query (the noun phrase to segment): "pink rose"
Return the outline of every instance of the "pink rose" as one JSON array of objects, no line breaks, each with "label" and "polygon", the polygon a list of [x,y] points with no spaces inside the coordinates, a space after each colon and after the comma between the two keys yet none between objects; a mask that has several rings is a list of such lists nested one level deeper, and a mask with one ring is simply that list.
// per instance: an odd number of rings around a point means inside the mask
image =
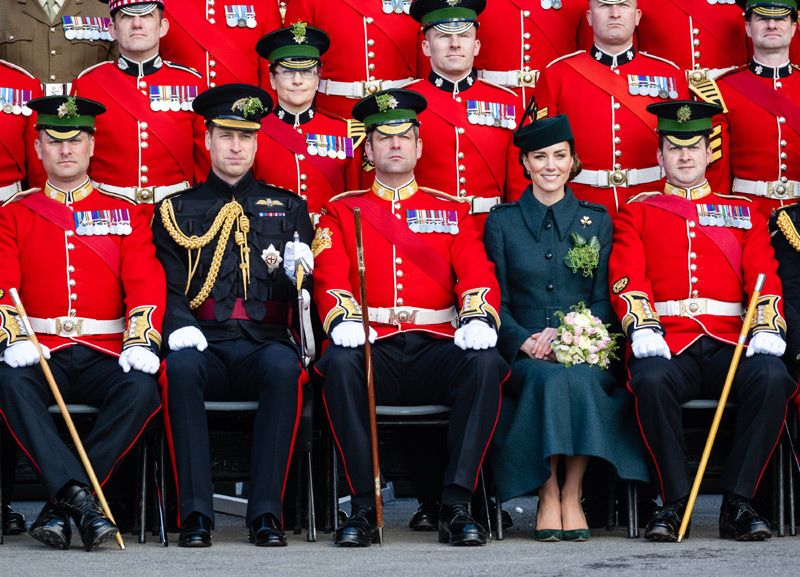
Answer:
[{"label": "pink rose", "polygon": [[574,339],[573,334],[567,331],[564,331],[560,337],[560,339],[564,344],[569,345],[573,343]]}]

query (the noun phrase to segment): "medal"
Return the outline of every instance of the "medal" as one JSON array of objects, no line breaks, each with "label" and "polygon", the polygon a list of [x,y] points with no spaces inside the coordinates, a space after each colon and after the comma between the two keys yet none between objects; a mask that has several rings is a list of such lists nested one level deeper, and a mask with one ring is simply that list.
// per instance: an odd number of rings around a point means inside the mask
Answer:
[{"label": "medal", "polygon": [[382,3],[382,9],[384,13],[389,14],[393,12],[393,1],[391,0],[383,0]]},{"label": "medal", "polygon": [[94,40],[98,40],[101,38],[100,25],[99,18],[92,18],[92,24],[90,29],[91,39]]},{"label": "medal", "polygon": [[546,10],[551,9],[553,6],[553,1],[551,0],[541,0],[541,7]]},{"label": "medal", "polygon": [[558,10],[562,8],[562,0],[552,0],[553,9],[554,9]]},{"label": "medal", "polygon": [[269,247],[262,252],[262,258],[267,265],[269,273],[273,273],[279,266],[283,260],[281,256],[279,251],[275,248],[273,244],[270,244]]}]

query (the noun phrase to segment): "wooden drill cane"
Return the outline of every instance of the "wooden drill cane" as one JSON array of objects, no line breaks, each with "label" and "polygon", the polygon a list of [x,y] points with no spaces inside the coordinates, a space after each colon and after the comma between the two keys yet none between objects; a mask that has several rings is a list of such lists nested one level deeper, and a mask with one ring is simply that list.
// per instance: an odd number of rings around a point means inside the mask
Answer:
[{"label": "wooden drill cane", "polygon": [[693,484],[679,531],[677,541],[680,543],[685,535],[710,455],[729,394],[737,369],[757,303],[766,278],[763,273],[758,275],[742,327],[727,374],[710,430]]},{"label": "wooden drill cane", "polygon": [[[16,288],[10,288],[9,294],[23,323],[26,332],[30,340],[38,350],[40,357],[39,362],[48,384],[66,424],[69,432],[94,491],[98,498],[104,514],[112,523],[116,524],[105,497],[68,410],[52,373],[28,318]],[[124,550],[125,546],[119,529],[115,536],[120,549]]]},{"label": "wooden drill cane", "polygon": [[368,403],[370,423],[370,433],[372,456],[375,501],[379,543],[383,545],[383,516],[377,429],[376,407],[372,361],[371,354],[371,344],[369,338],[369,328],[368,307],[361,217],[360,208],[354,208],[354,216],[358,265],[362,319],[365,337],[364,349],[365,369],[365,376],[368,394]]}]

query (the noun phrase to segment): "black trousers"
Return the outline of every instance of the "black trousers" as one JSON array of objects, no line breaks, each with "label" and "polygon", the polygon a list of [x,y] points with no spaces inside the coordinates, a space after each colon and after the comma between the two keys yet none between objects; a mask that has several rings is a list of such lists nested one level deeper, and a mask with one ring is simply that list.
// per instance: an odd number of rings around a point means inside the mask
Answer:
[{"label": "black trousers", "polygon": [[204,401],[259,401],[255,417],[251,455],[250,491],[247,512],[247,525],[265,513],[271,513],[281,519],[283,494],[302,403],[302,370],[298,354],[290,344],[281,342],[260,343],[247,338],[210,342],[207,350],[186,349],[168,353],[166,360],[167,386],[162,392],[170,429],[178,481],[180,517],[183,522],[194,511],[214,519],[208,427]]},{"label": "black trousers", "polygon": [[[654,460],[663,499],[670,501],[687,496],[691,490],[682,425],[681,404],[696,398],[718,399],[734,352],[734,346],[703,336],[683,352],[669,360],[659,357],[640,359],[632,357],[629,362],[630,386],[635,395],[638,418],[645,442]],[[762,474],[779,437],[786,414],[787,403],[797,388],[780,358],[760,353],[748,358],[743,353],[732,387],[729,399],[737,403],[735,427],[731,449],[724,461],[721,482],[722,489],[750,498],[754,495]]]},{"label": "black trousers", "polygon": [[[101,484],[107,480],[116,465],[132,446],[148,422],[161,409],[156,377],[134,370],[124,374],[117,358],[82,345],[73,346],[53,352],[49,364],[65,402],[94,405],[99,409],[96,421],[89,435],[82,440],[96,475]],[[72,481],[89,485],[88,478],[80,461],[63,442],[47,407],[55,402],[39,365],[17,369],[0,362],[0,410],[13,436],[39,472],[50,497],[54,498],[59,489]]]},{"label": "black trousers", "polygon": [[[372,347],[373,370],[377,405],[400,405],[443,404],[451,407],[447,436],[448,462],[443,481],[444,486],[455,485],[474,492],[478,473],[493,433],[499,413],[502,383],[510,370],[496,349],[464,351],[454,345],[452,339],[438,339],[421,333],[406,332],[375,342]],[[323,399],[344,464],[352,495],[360,495],[373,491],[373,480],[369,428],[368,397],[364,377],[363,348],[346,348],[331,344],[317,365],[318,372],[324,376]]]}]

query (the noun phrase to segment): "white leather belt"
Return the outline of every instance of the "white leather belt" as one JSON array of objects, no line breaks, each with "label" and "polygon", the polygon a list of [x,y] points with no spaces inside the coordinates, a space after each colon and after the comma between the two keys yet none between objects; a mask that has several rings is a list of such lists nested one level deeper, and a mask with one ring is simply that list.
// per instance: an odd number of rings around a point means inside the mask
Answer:
[{"label": "white leather belt", "polygon": [[600,170],[589,170],[584,168],[573,180],[574,182],[600,188],[617,187],[628,187],[660,181],[664,175],[663,169],[659,166],[640,169]]},{"label": "white leather belt", "polygon": [[728,302],[705,298],[696,298],[692,299],[655,302],[655,310],[661,316],[673,316],[692,317],[700,315],[727,316],[740,316],[744,313],[744,309],[741,303],[735,302]]},{"label": "white leather belt", "polygon": [[60,95],[70,95],[72,83],[43,83],[42,86],[43,92],[45,96]]},{"label": "white leather belt", "polygon": [[779,199],[800,198],[800,181],[790,181],[785,182],[779,181],[755,181],[737,178],[733,178],[732,192],[747,194],[774,199]]},{"label": "white leather belt", "polygon": [[491,208],[496,205],[502,203],[502,197],[482,197],[470,196],[465,198],[470,202],[470,214],[481,214],[490,212]]},{"label": "white leather belt", "polygon": [[320,80],[318,90],[318,92],[328,95],[341,96],[349,98],[360,99],[383,90],[401,87],[414,79],[410,77],[406,79],[396,80],[383,80],[365,81],[343,82],[331,80]]},{"label": "white leather belt", "polygon": [[376,308],[370,307],[368,310],[368,317],[371,322],[382,324],[392,324],[407,323],[419,325],[433,325],[438,324],[451,323],[457,319],[457,312],[454,306],[448,309],[438,310],[410,307]]},{"label": "white leather belt", "polygon": [[0,187],[0,203],[4,203],[7,201],[18,192],[22,190],[21,182],[19,181],[12,184],[6,186]]},{"label": "white leather belt", "polygon": [[110,320],[97,320],[88,318],[76,317],[40,318],[30,317],[31,326],[36,333],[66,337],[75,337],[87,335],[102,335],[123,333],[125,329],[125,318]]},{"label": "white leather belt", "polygon": [[518,70],[500,71],[478,70],[478,77],[492,83],[506,87],[526,87],[535,88],[539,75],[539,70]]},{"label": "white leather belt", "polygon": [[164,186],[144,187],[122,187],[94,182],[95,187],[115,195],[124,197],[137,204],[155,204],[181,191],[188,189],[191,186],[187,180],[177,184]]}]

